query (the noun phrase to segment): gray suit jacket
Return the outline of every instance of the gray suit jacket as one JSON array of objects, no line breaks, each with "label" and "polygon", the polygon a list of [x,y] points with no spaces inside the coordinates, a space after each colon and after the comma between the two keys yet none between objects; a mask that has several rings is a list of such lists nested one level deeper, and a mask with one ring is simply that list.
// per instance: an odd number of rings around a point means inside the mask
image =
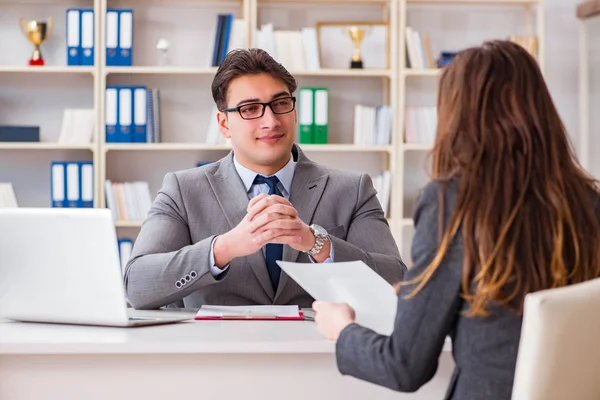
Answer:
[{"label": "gray suit jacket", "polygon": [[[500,306],[490,307],[491,316],[484,318],[467,318],[460,313],[468,309],[468,303],[463,301],[460,296],[463,254],[462,237],[459,233],[453,240],[443,263],[428,283],[414,298],[407,300],[399,296],[395,328],[391,337],[386,337],[353,323],[343,330],[336,345],[338,367],[342,374],[346,374],[403,392],[413,392],[429,381],[435,374],[445,339],[449,334],[453,342],[453,353],[456,366],[446,399],[479,400],[510,400],[522,321],[516,314]],[[416,278],[432,261],[438,246],[438,232],[440,184],[432,182],[425,187],[418,202],[414,220],[416,229],[412,247],[413,267],[406,273],[405,280]],[[445,227],[448,223],[458,194],[457,182],[452,182],[446,190],[444,205]]]},{"label": "gray suit jacket", "polygon": [[[236,170],[232,152],[225,158],[203,167],[167,174],[140,232],[125,270],[124,279],[128,299],[135,309],[156,308],[167,305],[194,308],[206,304],[222,305],[289,304],[310,307],[314,299],[282,271],[277,293],[272,289],[262,249],[248,256],[234,259],[227,270],[216,278],[209,271],[209,253],[213,238],[232,229],[245,217],[249,196]],[[385,218],[369,176],[328,169],[307,159],[298,147],[294,146],[292,153],[297,161],[292,186],[290,200],[298,212],[301,219],[308,224],[316,223],[324,227],[330,234],[336,262],[362,260],[390,283],[400,281],[406,268],[400,258],[398,249]],[[283,261],[310,262],[308,256],[284,245]]]}]

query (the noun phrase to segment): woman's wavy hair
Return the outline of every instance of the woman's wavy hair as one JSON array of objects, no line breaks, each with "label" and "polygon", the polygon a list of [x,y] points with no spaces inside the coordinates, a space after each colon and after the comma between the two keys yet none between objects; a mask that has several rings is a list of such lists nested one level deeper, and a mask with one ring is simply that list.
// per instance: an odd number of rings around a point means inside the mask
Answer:
[{"label": "woman's wavy hair", "polygon": [[429,266],[415,279],[401,285],[414,285],[408,298],[417,294],[432,277],[442,262],[452,240],[461,231],[464,250],[461,296],[470,304],[469,316],[488,316],[491,303],[507,307],[521,316],[525,294],[540,290],[559,287],[588,280],[600,276],[600,226],[595,211],[598,192],[597,182],[582,169],[573,153],[566,131],[556,109],[535,58],[519,45],[506,41],[489,41],[480,46],[463,50],[442,72],[439,84],[437,137],[431,155],[433,159],[432,179],[442,183],[440,214],[444,211],[443,199],[446,186],[452,180],[457,180],[458,196],[447,227],[443,228],[444,215],[440,215],[438,252]]}]

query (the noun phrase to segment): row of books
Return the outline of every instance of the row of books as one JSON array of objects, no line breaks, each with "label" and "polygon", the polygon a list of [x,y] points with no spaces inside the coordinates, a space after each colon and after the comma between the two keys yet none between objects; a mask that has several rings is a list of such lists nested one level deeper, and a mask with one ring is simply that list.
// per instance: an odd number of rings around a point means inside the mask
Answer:
[{"label": "row of books", "polygon": [[158,89],[141,86],[108,86],[106,90],[106,104],[105,109],[106,143],[155,143],[160,142],[160,97]]},{"label": "row of books", "polygon": [[392,111],[391,107],[382,105],[374,107],[357,104],[354,109],[354,145],[386,145],[390,144],[391,136]]},{"label": "row of books", "polygon": [[106,204],[110,210],[115,221],[144,221],[152,204],[152,200],[148,183],[144,181],[128,182],[113,182],[110,180],[105,180]]},{"label": "row of books", "polygon": [[211,58],[210,65],[214,67],[219,66],[227,54],[229,52],[234,49],[245,47],[245,41],[246,21],[243,19],[235,18],[233,14],[218,14],[216,27],[214,33],[213,47],[210,54]]},{"label": "row of books", "polygon": [[92,109],[69,109],[64,110],[61,128],[58,140],[59,144],[81,145],[88,144],[92,142],[94,136],[95,126],[95,111]]},{"label": "row of books", "polygon": [[[95,51],[94,40],[94,9],[68,8],[66,12],[66,31],[67,65],[72,66],[94,66],[94,55]],[[133,9],[106,9],[106,66],[132,66],[133,41]]]},{"label": "row of books", "polygon": [[299,123],[298,130],[298,141],[302,144],[326,144],[328,140],[329,104],[329,92],[327,88],[321,87],[300,87],[298,90],[298,119]]},{"label": "row of books", "polygon": [[409,26],[407,26],[405,31],[406,53],[406,64],[407,68],[418,69],[432,69],[437,67],[433,57],[432,52],[430,39],[428,34],[423,34]]},{"label": "row of books", "polygon": [[63,208],[94,208],[94,169],[92,161],[53,161],[51,164],[51,203],[52,207]]},{"label": "row of books", "polygon": [[384,216],[387,217],[389,214],[389,207],[391,191],[391,181],[392,175],[391,171],[387,170],[382,172],[382,173],[372,177],[374,187],[377,192],[377,198],[381,205],[384,212]]},{"label": "row of books", "polygon": [[293,70],[320,70],[320,59],[317,32],[315,27],[304,27],[299,30],[279,30],[275,31],[272,23],[263,24],[256,32],[256,47],[260,48],[268,52],[271,56],[288,69]]},{"label": "row of books", "polygon": [[0,208],[14,208],[18,207],[18,203],[13,186],[11,182],[0,182]]},{"label": "row of books", "polygon": [[437,122],[437,111],[436,107],[406,107],[405,112],[405,143],[432,146],[435,142]]}]

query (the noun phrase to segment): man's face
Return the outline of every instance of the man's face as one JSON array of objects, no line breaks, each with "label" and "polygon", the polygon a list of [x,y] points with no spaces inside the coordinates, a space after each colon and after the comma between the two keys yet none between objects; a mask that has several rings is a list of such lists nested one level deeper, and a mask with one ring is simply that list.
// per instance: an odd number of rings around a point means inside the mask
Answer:
[{"label": "man's face", "polygon": [[[262,117],[254,119],[245,119],[236,111],[225,113],[219,112],[218,117],[220,130],[224,137],[230,138],[237,160],[246,167],[256,172],[270,175],[278,171],[288,162],[291,155],[291,149],[295,139],[297,116],[296,110],[283,114],[275,114],[271,108],[267,106]],[[273,103],[273,107],[279,112],[285,104],[285,98],[291,96],[286,85],[282,81],[267,74],[262,74],[242,76],[235,79],[229,85],[226,108],[232,108],[259,102],[264,103],[279,99],[282,101]],[[258,115],[262,109],[262,105],[250,106],[243,111],[244,117],[251,117],[258,109]]]}]

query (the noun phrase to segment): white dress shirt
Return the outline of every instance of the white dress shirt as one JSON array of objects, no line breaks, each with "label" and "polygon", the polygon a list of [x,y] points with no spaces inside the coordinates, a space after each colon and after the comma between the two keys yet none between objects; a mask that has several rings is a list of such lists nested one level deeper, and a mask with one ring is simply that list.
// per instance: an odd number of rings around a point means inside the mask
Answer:
[{"label": "white dress shirt", "polygon": [[[258,184],[254,184],[257,173],[245,167],[238,162],[234,155],[234,165],[238,174],[242,180],[246,189],[251,199],[260,194],[269,192],[269,187],[266,183]],[[274,174],[279,180],[277,187],[283,196],[289,200],[296,163],[292,156],[289,161],[284,167]],[[228,264],[221,269],[215,265],[214,254],[214,244],[217,237],[212,240],[210,255],[210,270],[212,275],[216,277],[227,269],[230,264]],[[330,244],[330,256],[323,262],[333,262],[334,254],[333,244]],[[309,256],[310,259],[314,264],[315,260]],[[267,250],[263,246],[263,253]]]}]

